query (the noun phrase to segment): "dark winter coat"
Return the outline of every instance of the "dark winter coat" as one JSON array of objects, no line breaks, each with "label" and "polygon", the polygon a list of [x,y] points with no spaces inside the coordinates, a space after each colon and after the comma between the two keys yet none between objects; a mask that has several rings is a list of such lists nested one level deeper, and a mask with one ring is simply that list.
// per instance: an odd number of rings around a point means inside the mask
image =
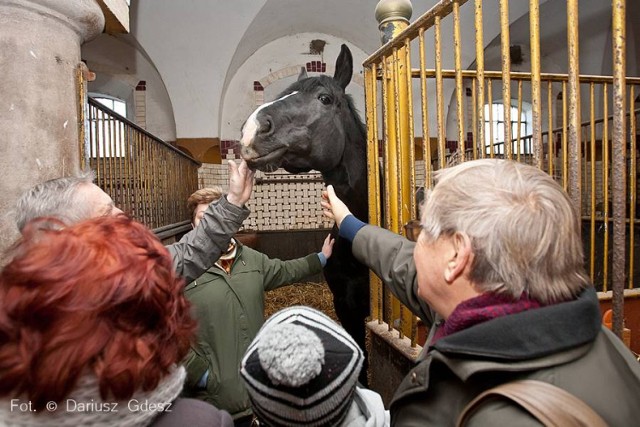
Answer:
[{"label": "dark winter coat", "polygon": [[[533,379],[545,381],[566,390],[586,402],[611,426],[636,426],[640,417],[640,365],[619,339],[601,325],[598,300],[594,288],[588,288],[575,300],[501,317],[478,324],[440,339],[432,346],[429,339],[416,365],[405,378],[397,390],[390,406],[392,426],[453,426],[465,405],[484,390],[505,382],[521,379]],[[353,251],[356,258],[374,270],[393,293],[431,328],[430,338],[442,323],[437,314],[417,296],[416,270],[412,255],[415,244],[396,234],[377,227],[367,225],[358,230],[353,239]],[[498,400],[485,404],[470,420],[467,426],[531,426],[540,424],[520,407],[505,401]]]}]

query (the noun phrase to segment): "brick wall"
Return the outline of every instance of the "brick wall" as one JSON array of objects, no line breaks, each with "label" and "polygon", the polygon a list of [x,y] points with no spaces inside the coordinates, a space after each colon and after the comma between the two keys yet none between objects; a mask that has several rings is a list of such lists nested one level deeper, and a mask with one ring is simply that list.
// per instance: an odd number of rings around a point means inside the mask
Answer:
[{"label": "brick wall", "polygon": [[146,129],[146,81],[139,81],[134,92],[134,105],[135,109],[133,121],[139,126],[144,129]]}]

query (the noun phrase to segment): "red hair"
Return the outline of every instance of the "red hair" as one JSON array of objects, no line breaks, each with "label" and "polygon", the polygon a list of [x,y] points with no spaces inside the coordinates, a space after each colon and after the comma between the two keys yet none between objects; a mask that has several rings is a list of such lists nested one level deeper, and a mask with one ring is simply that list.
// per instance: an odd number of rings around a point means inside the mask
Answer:
[{"label": "red hair", "polygon": [[0,274],[0,396],[28,396],[36,409],[42,409],[48,400],[61,401],[73,390],[79,377],[91,373],[97,375],[102,399],[128,400],[138,388],[147,391],[154,389],[174,364],[179,363],[186,354],[195,330],[195,322],[190,316],[188,303],[183,294],[183,281],[176,276],[171,259],[166,249],[148,229],[127,217],[121,216],[93,218],[59,230],[37,228],[40,223],[31,223],[24,230],[23,237],[14,248],[13,259]]}]

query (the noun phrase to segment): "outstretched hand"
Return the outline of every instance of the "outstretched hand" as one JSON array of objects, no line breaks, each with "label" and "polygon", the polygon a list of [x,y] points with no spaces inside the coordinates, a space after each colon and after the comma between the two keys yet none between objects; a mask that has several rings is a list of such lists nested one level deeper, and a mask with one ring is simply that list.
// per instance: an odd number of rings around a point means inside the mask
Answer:
[{"label": "outstretched hand", "polygon": [[332,239],[330,233],[325,239],[321,251],[327,260],[328,259],[332,256],[333,247],[336,239]]},{"label": "outstretched hand", "polygon": [[351,213],[347,206],[338,198],[332,185],[328,185],[326,190],[322,192],[322,196],[321,205],[323,209],[323,214],[327,217],[334,220],[339,228],[345,217]]},{"label": "outstretched hand", "polygon": [[234,160],[228,160],[229,172],[229,190],[227,196],[227,200],[231,203],[241,208],[249,199],[251,195],[253,187],[253,180],[255,173],[255,171],[250,170],[247,164],[243,159],[239,165],[237,165]]}]

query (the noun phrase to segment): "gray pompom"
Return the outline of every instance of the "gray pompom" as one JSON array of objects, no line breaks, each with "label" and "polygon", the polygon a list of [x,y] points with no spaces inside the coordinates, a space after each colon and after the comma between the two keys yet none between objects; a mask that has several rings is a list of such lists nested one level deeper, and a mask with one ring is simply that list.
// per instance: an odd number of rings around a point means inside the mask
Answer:
[{"label": "gray pompom", "polygon": [[298,387],[309,382],[321,372],[325,354],[322,342],[316,334],[304,326],[293,324],[278,324],[264,331],[257,349],[261,366],[275,386],[281,384],[292,387]]}]

